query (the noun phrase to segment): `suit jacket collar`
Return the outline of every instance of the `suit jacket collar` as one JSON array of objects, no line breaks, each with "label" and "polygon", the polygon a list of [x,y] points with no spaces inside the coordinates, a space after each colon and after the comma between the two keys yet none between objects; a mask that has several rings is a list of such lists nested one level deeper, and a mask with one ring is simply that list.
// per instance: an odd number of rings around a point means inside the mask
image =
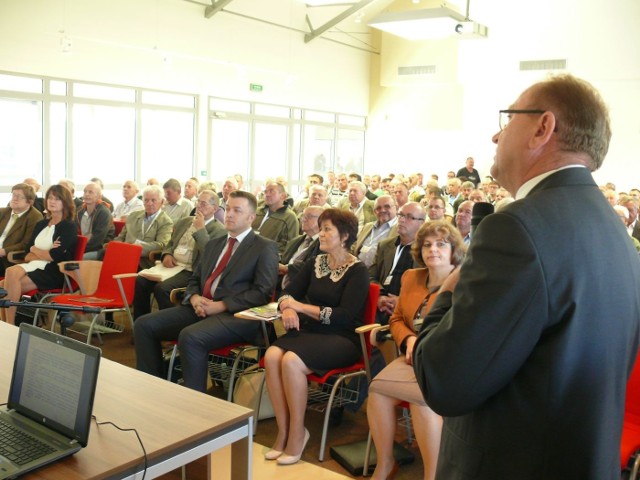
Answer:
[{"label": "suit jacket collar", "polygon": [[[538,189],[537,187],[545,188],[556,183],[551,180],[551,183],[544,181],[551,177],[552,177],[561,172],[568,171],[570,172],[583,170],[583,175],[585,172],[593,184],[593,180],[588,170],[583,165],[571,165],[547,172],[546,172],[531,179],[526,182],[520,187],[516,193],[515,199],[518,200],[524,198]],[[569,175],[568,177],[564,175],[560,175],[560,179],[582,178],[581,174],[577,176]]]}]

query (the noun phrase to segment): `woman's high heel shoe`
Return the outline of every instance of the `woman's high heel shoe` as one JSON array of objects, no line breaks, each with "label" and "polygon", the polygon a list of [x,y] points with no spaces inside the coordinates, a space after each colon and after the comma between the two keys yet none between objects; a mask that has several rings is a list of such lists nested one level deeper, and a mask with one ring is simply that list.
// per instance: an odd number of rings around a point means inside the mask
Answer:
[{"label": "woman's high heel shoe", "polygon": [[280,455],[277,459],[277,463],[280,465],[291,465],[297,463],[300,459],[308,441],[310,437],[309,431],[305,427],[305,434],[303,444],[299,454],[297,455],[290,455],[284,454]]},{"label": "woman's high heel shoe", "polygon": [[275,460],[281,456],[283,452],[278,450],[272,449],[265,453],[264,458],[267,460]]}]

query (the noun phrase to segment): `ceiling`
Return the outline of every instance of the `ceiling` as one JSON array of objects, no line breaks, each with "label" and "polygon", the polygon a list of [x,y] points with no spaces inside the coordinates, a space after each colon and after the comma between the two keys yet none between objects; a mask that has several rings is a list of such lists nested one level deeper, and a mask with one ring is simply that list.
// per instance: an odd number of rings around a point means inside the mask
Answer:
[{"label": "ceiling", "polygon": [[372,29],[368,26],[368,22],[382,12],[430,8],[446,6],[462,13],[468,8],[468,0],[453,0],[449,1],[429,0],[273,0],[266,2],[262,0],[185,0],[185,1],[202,5],[204,17],[214,20],[218,15],[234,15],[301,33],[301,40],[307,43],[320,40],[336,42],[351,47],[379,54],[378,48],[372,38]]}]

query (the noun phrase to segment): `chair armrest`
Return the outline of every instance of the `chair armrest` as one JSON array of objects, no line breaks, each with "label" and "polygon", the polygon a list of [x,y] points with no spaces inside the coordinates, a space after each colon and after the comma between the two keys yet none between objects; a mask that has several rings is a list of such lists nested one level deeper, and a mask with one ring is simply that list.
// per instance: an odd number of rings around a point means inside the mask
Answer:
[{"label": "chair armrest", "polygon": [[177,288],[173,289],[170,293],[170,299],[172,303],[178,306],[181,305],[184,295],[186,291],[186,287],[180,287],[182,288]]},{"label": "chair armrest", "polygon": [[24,260],[28,252],[27,252],[23,250],[21,251],[15,251],[9,252],[7,256],[7,260],[11,263],[17,264],[24,263]]},{"label": "chair armrest", "polygon": [[[97,287],[103,261],[93,260],[83,260],[81,261],[70,261],[60,262],[58,265],[60,270],[65,276],[65,278],[74,280],[80,289],[81,294],[90,295],[94,293]],[[67,281],[67,285],[71,287],[70,283]]]},{"label": "chair armrest", "polygon": [[117,280],[118,279],[123,279],[127,278],[136,277],[138,276],[138,273],[125,273],[123,274],[116,274],[111,277]]},{"label": "chair armrest", "polygon": [[359,334],[363,334],[377,328],[383,327],[382,325],[375,323],[371,324],[365,325],[355,328],[355,332]]}]

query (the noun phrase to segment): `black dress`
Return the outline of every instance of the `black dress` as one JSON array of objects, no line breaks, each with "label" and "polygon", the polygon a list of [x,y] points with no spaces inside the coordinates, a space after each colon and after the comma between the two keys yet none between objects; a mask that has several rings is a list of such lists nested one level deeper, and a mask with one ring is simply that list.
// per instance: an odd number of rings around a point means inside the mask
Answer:
[{"label": "black dress", "polygon": [[283,291],[281,297],[288,294],[300,302],[320,306],[328,323],[323,323],[300,314],[300,331],[291,330],[273,343],[284,350],[295,352],[310,369],[317,373],[335,368],[345,367],[357,361],[362,356],[358,338],[354,330],[363,324],[364,309],[369,289],[369,278],[368,271],[364,264],[357,260],[336,270],[331,270],[328,265],[328,255],[322,254],[308,260],[293,282]]}]

